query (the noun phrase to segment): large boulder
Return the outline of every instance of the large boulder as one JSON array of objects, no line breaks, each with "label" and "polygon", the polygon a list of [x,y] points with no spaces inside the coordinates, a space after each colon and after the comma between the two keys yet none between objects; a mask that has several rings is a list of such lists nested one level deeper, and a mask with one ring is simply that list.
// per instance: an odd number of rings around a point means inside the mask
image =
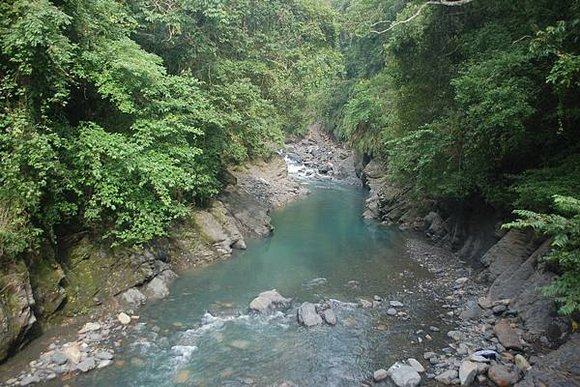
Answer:
[{"label": "large boulder", "polygon": [[420,384],[421,380],[421,377],[417,370],[411,366],[407,365],[397,362],[390,367],[387,372],[390,377],[393,381],[398,387],[414,387]]},{"label": "large boulder", "polygon": [[288,306],[291,300],[284,297],[279,293],[278,293],[276,289],[271,290],[262,292],[253,300],[251,302],[249,306],[250,310],[263,314],[269,313],[275,309],[280,307],[284,307]]},{"label": "large boulder", "polygon": [[497,322],[494,328],[494,332],[502,345],[507,349],[522,350],[523,346],[521,341],[518,336],[516,331],[511,327],[508,320],[502,319]]},{"label": "large boulder", "polygon": [[321,316],[317,313],[316,309],[316,305],[308,302],[304,302],[298,309],[297,314],[297,318],[299,323],[307,327],[311,327],[322,324],[323,320]]},{"label": "large boulder", "polygon": [[177,276],[173,271],[169,270],[165,270],[157,276],[150,281],[145,287],[145,296],[152,300],[157,300],[165,298],[169,295],[169,287]]}]

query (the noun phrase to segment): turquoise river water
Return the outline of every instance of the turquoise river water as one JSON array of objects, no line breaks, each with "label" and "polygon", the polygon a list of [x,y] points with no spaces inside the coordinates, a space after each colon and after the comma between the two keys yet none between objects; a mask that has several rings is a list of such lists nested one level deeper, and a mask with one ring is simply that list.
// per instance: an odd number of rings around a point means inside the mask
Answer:
[{"label": "turquoise river water", "polygon": [[[333,183],[320,183],[310,185],[311,195],[272,214],[275,231],[271,237],[249,243],[247,250],[236,254],[230,259],[181,275],[173,287],[169,298],[140,310],[140,318],[136,328],[117,352],[115,365],[67,381],[70,386],[276,386],[284,382],[297,386],[358,386],[371,379],[374,370],[389,367],[393,362],[413,356],[419,358],[424,351],[439,344],[435,341],[418,345],[416,331],[432,325],[440,311],[439,306],[420,296],[419,285],[431,275],[417,263],[409,259],[405,251],[405,237],[397,230],[363,221],[361,215],[366,193],[362,190]],[[296,323],[296,308],[303,301],[317,302],[331,299],[339,321],[335,327],[325,325],[307,329]],[[269,316],[248,314],[248,304],[259,292],[274,288],[294,301],[292,307]],[[408,320],[387,316],[388,300],[398,300],[406,305],[400,309],[410,315]],[[371,300],[375,294],[386,300],[379,307],[364,309],[357,305],[360,298]]]}]

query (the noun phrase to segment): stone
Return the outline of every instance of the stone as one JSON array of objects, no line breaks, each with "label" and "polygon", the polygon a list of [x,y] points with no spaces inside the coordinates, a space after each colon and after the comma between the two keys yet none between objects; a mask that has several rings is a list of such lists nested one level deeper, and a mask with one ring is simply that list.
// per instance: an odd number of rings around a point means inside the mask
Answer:
[{"label": "stone", "polygon": [[473,382],[479,371],[478,364],[467,360],[462,362],[459,371],[459,377],[461,386],[470,386]]},{"label": "stone", "polygon": [[121,312],[117,317],[120,323],[124,325],[126,325],[130,323],[131,322],[131,318],[126,314],[127,313]]},{"label": "stone", "polygon": [[68,357],[67,356],[64,352],[60,351],[56,351],[51,355],[50,360],[57,365],[63,365],[68,361]]},{"label": "stone", "polygon": [[84,333],[96,331],[101,329],[101,324],[97,322],[88,322],[79,330],[79,334],[84,334]]},{"label": "stone", "polygon": [[369,301],[365,299],[359,299],[359,303],[362,308],[372,308],[373,306],[372,302]]},{"label": "stone", "polygon": [[394,316],[397,315],[397,310],[393,308],[389,308],[386,313],[390,316]]},{"label": "stone", "polygon": [[458,372],[455,370],[448,370],[440,374],[435,377],[435,380],[441,383],[448,385],[454,384],[456,379],[458,378]]},{"label": "stone", "polygon": [[428,360],[432,358],[436,357],[436,353],[432,352],[426,352],[423,354],[423,358],[426,360]]},{"label": "stone", "polygon": [[507,306],[501,304],[492,307],[492,312],[497,315],[504,313],[507,309]]},{"label": "stone", "polygon": [[375,382],[379,382],[387,378],[388,376],[388,374],[386,370],[384,369],[380,369],[376,371],[375,371],[373,375],[373,378]]},{"label": "stone", "polygon": [[452,330],[447,333],[447,336],[451,338],[456,341],[458,341],[462,339],[462,335],[461,332]]},{"label": "stone", "polygon": [[322,317],[326,323],[333,326],[336,325],[337,321],[336,315],[335,314],[332,309],[327,309],[322,312]]},{"label": "stone", "polygon": [[26,375],[20,382],[20,386],[27,386],[35,383],[39,383],[40,381],[40,379],[38,375]]},{"label": "stone", "polygon": [[97,365],[94,358],[88,358],[80,362],[75,368],[84,373],[96,368]]},{"label": "stone", "polygon": [[529,363],[525,358],[525,357],[520,354],[517,354],[514,359],[516,367],[523,371],[526,371],[531,367]]},{"label": "stone", "polygon": [[429,329],[430,331],[434,332],[438,332],[441,330],[438,327],[434,326],[430,326]]},{"label": "stone", "polygon": [[114,356],[111,352],[105,351],[100,351],[95,354],[95,357],[100,360],[111,360],[115,357]]},{"label": "stone", "polygon": [[298,309],[297,314],[297,318],[299,323],[307,327],[311,327],[322,324],[323,321],[316,311],[316,305],[308,302],[304,302]]},{"label": "stone", "polygon": [[488,373],[488,377],[495,383],[500,387],[505,387],[513,385],[517,383],[520,378],[520,372],[518,368],[513,365],[494,364],[489,368]]},{"label": "stone", "polygon": [[494,332],[498,339],[501,344],[507,349],[512,349],[520,351],[523,350],[523,346],[518,336],[516,331],[511,327],[508,320],[503,319],[497,322],[494,328]]},{"label": "stone", "polygon": [[147,297],[139,290],[135,288],[131,288],[121,294],[120,298],[122,303],[129,306],[139,306],[143,304],[147,301]]},{"label": "stone", "polygon": [[468,301],[465,308],[460,314],[460,318],[465,321],[470,320],[476,320],[480,318],[482,314],[483,310],[482,309],[478,303],[472,300],[473,301]]},{"label": "stone", "polygon": [[373,298],[373,300],[378,302],[382,302],[382,298],[379,296],[378,295],[374,295]]},{"label": "stone", "polygon": [[80,345],[77,343],[69,343],[63,347],[63,352],[66,356],[70,362],[75,363],[75,364],[80,362],[81,356]]},{"label": "stone", "polygon": [[404,304],[398,301],[390,301],[389,304],[391,307],[403,307],[404,305]]},{"label": "stone", "polygon": [[101,360],[98,365],[97,368],[100,369],[107,367],[113,364],[113,361],[111,360]]},{"label": "stone", "polygon": [[465,284],[468,280],[468,278],[466,277],[462,277],[457,279],[456,278],[455,283],[461,285]]},{"label": "stone", "polygon": [[395,384],[399,387],[414,387],[420,384],[421,380],[421,377],[417,371],[411,366],[407,365],[397,362],[391,366],[387,372],[389,376]]},{"label": "stone", "polygon": [[412,367],[418,372],[421,373],[425,372],[425,369],[421,363],[417,360],[413,358],[409,358],[408,360],[407,358],[407,363]]},{"label": "stone", "polygon": [[145,287],[145,293],[147,297],[153,300],[158,300],[167,297],[170,293],[169,289],[166,283],[159,276],[152,279]]},{"label": "stone", "polygon": [[290,303],[291,299],[284,298],[281,294],[276,291],[276,289],[272,289],[261,293],[250,303],[249,308],[253,311],[263,314],[266,314],[272,311],[278,307],[285,307]]}]

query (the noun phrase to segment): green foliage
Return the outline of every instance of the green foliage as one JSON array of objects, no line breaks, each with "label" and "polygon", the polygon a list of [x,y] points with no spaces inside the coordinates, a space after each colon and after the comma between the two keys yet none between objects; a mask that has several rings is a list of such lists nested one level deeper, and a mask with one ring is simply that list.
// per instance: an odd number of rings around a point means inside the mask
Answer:
[{"label": "green foliage", "polygon": [[334,49],[338,31],[335,12],[327,3],[312,0],[282,1],[230,1],[172,0],[167,2],[98,0],[10,0],[0,3],[0,241],[2,257],[17,255],[34,245],[40,236],[55,239],[68,229],[84,229],[108,239],[112,243],[139,244],[165,234],[169,222],[184,215],[189,206],[205,202],[220,190],[218,178],[227,164],[268,157],[281,146],[285,131],[300,131],[306,124],[310,94],[342,73],[340,53]]},{"label": "green foliage", "polygon": [[561,275],[549,285],[542,289],[544,294],[555,298],[561,304],[559,312],[564,315],[568,315],[574,312],[580,311],[580,200],[572,197],[555,195],[553,199],[556,213],[545,214],[526,210],[517,210],[513,212],[520,217],[515,221],[504,225],[505,228],[530,228],[551,238],[552,249],[545,259],[558,265]]}]

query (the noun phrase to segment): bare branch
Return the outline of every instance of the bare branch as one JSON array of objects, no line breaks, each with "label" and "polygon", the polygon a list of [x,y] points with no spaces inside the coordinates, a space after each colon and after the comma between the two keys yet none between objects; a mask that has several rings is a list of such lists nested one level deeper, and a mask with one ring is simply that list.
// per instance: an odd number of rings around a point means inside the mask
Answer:
[{"label": "bare branch", "polygon": [[374,23],[370,25],[371,28],[381,24],[389,23],[389,27],[383,30],[378,31],[371,29],[370,33],[381,34],[386,33],[395,27],[401,24],[405,24],[411,21],[420,15],[424,8],[430,5],[456,6],[461,6],[470,3],[475,0],[433,0],[425,2],[419,8],[413,15],[406,19],[401,21],[379,21]]}]

